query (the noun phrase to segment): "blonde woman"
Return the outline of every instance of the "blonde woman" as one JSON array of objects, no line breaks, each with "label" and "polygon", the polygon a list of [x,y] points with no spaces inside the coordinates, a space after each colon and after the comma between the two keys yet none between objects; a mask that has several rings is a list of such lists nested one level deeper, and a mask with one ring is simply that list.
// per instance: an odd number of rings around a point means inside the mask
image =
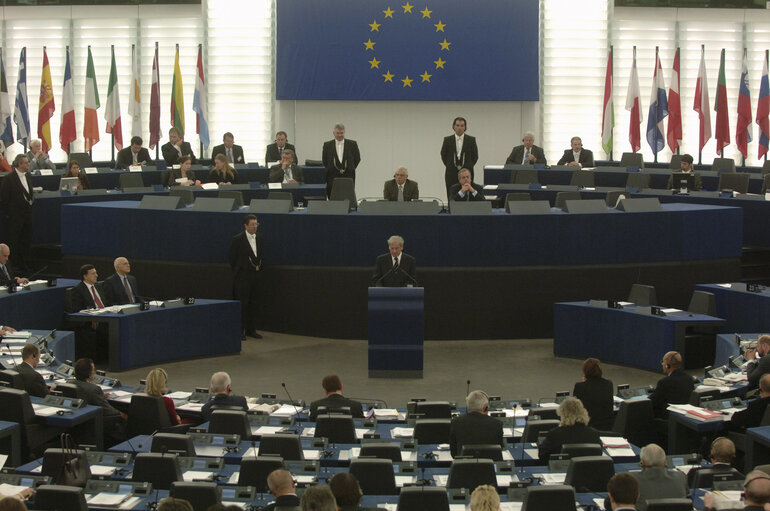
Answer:
[{"label": "blonde woman", "polygon": [[237,178],[237,172],[227,161],[225,155],[220,153],[214,159],[214,168],[212,168],[209,175],[211,182],[215,182],[219,184],[232,184],[236,182]]},{"label": "blonde woman", "polygon": [[489,485],[479,485],[472,493],[470,501],[470,511],[500,511],[500,500],[496,488]]},{"label": "blonde woman", "polygon": [[601,444],[600,436],[598,431],[588,426],[591,418],[580,400],[570,396],[560,404],[557,410],[557,414],[560,418],[560,426],[548,432],[539,449],[539,460],[547,464],[551,454],[560,453],[563,445],[581,443]]},{"label": "blonde woman", "polygon": [[183,422],[176,413],[174,403],[172,399],[164,395],[167,391],[167,386],[168,376],[165,370],[161,368],[157,368],[150,371],[146,378],[146,386],[145,393],[149,395],[162,397],[172,425],[178,425]]}]

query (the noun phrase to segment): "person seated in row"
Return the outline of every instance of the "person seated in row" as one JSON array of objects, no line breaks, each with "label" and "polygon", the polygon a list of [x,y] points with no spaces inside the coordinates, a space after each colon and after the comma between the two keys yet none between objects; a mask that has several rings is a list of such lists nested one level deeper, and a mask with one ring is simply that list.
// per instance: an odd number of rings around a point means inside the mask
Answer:
[{"label": "person seated in row", "polygon": [[65,178],[69,178],[74,177],[78,178],[78,183],[77,190],[91,189],[91,185],[90,181],[88,177],[81,169],[78,161],[71,158],[67,165],[67,169],[66,173],[61,177]]},{"label": "person seated in row", "polygon": [[[694,177],[694,184],[692,188],[693,191],[698,191],[702,189],[702,183],[700,173],[693,170],[693,157],[689,154],[685,154],[681,156],[680,163],[680,172],[686,174],[692,174]],[[667,183],[667,189],[680,189],[680,182],[674,183],[674,175],[672,174]]]},{"label": "person seated in row", "polygon": [[386,181],[384,185],[383,194],[384,199],[390,201],[410,201],[419,199],[419,189],[417,181],[408,180],[408,170],[404,167],[399,167],[394,174],[394,179]]},{"label": "person seated in row", "polygon": [[590,419],[588,413],[579,399],[572,397],[568,397],[557,407],[557,414],[560,418],[560,423],[558,427],[548,432],[539,447],[539,458],[542,464],[547,464],[552,454],[560,453],[563,445],[581,443],[602,444],[598,431],[588,426]]},{"label": "person seated in row", "polygon": [[687,481],[688,487],[694,489],[693,484],[697,473],[701,470],[707,469],[714,473],[735,474],[736,477],[743,477],[743,474],[733,469],[732,464],[735,458],[736,452],[735,444],[728,437],[718,437],[712,442],[709,457],[711,461],[711,467],[696,467],[691,469],[687,475]]},{"label": "person seated in row", "polygon": [[142,147],[143,141],[141,137],[137,136],[133,136],[131,139],[130,146],[122,149],[118,152],[116,159],[116,168],[127,170],[131,166],[144,166],[153,163],[149,153],[147,149]]},{"label": "person seated in row", "polygon": [[748,401],[745,409],[734,413],[729,424],[729,429],[741,432],[745,432],[746,429],[760,426],[763,417],[768,405],[770,405],[770,374],[765,374],[761,376],[759,383],[759,398]]},{"label": "person seated in row", "polygon": [[296,484],[294,478],[290,472],[284,469],[278,469],[270,473],[267,478],[268,491],[275,497],[275,501],[270,503],[264,507],[263,511],[273,511],[276,507],[283,508],[290,508],[300,506],[300,500],[296,493]]},{"label": "person seated in row", "polygon": [[661,364],[664,372],[666,376],[658,381],[655,388],[649,397],[652,403],[654,412],[656,417],[666,419],[668,416],[667,406],[671,404],[684,404],[689,403],[690,396],[694,388],[694,382],[692,377],[683,370],[683,360],[681,354],[675,351],[671,351],[666,353],[662,359]]},{"label": "person seated in row", "polygon": [[329,411],[338,410],[345,407],[349,408],[353,418],[363,418],[363,409],[361,403],[352,399],[345,398],[342,393],[343,387],[341,380],[338,375],[332,374],[324,377],[322,381],[322,386],[325,393],[326,397],[312,402],[310,406],[310,412],[309,416],[311,421],[315,421],[318,414],[318,407],[324,407]]},{"label": "person seated in row", "polygon": [[580,400],[590,416],[589,426],[601,431],[610,431],[614,423],[614,389],[612,381],[602,377],[602,367],[600,361],[595,358],[587,358],[582,365],[583,380],[575,384],[572,395]]},{"label": "person seated in row", "polygon": [[293,163],[298,164],[298,159],[295,146],[287,142],[287,135],[285,131],[278,131],[276,134],[274,143],[270,144],[266,147],[265,161],[265,165],[268,165],[268,162],[275,162],[280,161],[283,151],[289,149],[293,151]]},{"label": "person seated in row", "polygon": [[634,474],[639,484],[639,496],[637,507],[638,511],[647,511],[647,500],[665,498],[684,498],[688,495],[687,478],[681,470],[667,468],[667,460],[665,451],[656,444],[649,444],[640,450],[640,463],[643,471]]},{"label": "person seated in row", "polygon": [[745,357],[750,361],[746,368],[747,376],[750,389],[757,388],[762,375],[770,373],[770,356],[767,355],[770,353],[770,335],[765,334],[758,337],[756,348],[746,350]]},{"label": "person seated in row", "polygon": [[12,283],[19,285],[28,284],[29,280],[26,278],[19,275],[9,263],[10,253],[10,249],[8,245],[0,242],[0,286],[7,286]]},{"label": "person seated in row", "polygon": [[180,156],[178,159],[179,169],[172,169],[169,175],[169,178],[167,183],[168,187],[179,186],[192,186],[194,185],[199,186],[202,182],[196,178],[195,172],[191,170],[191,160],[190,156]]},{"label": "person seated in row", "polygon": [[534,133],[530,131],[524,133],[522,140],[523,144],[513,148],[511,153],[505,163],[506,165],[537,164],[547,165],[547,161],[545,156],[544,151],[541,147],[534,145]]},{"label": "person seated in row", "polygon": [[361,511],[360,502],[363,494],[358,480],[355,475],[348,473],[338,473],[333,476],[329,482],[329,487],[335,498],[337,509],[339,511]]},{"label": "person seated in row", "polygon": [[73,384],[77,387],[77,395],[88,404],[101,407],[103,415],[103,426],[106,447],[125,441],[125,430],[127,415],[114,408],[107,400],[108,394],[104,393],[99,385],[94,384],[95,367],[92,358],[81,358],[76,361],[74,367],[74,378],[67,379],[66,382]]},{"label": "person seated in row", "polygon": [[119,257],[114,260],[114,264],[115,273],[108,277],[103,283],[103,288],[106,296],[105,297],[110,305],[122,305],[136,303],[142,300],[138,290],[138,280],[132,275],[130,275],[131,269],[130,263],[126,257]]},{"label": "person seated in row", "polygon": [[294,163],[295,158],[293,150],[286,148],[281,154],[280,163],[271,167],[269,175],[269,182],[273,183],[300,184],[304,183],[304,176],[302,168]]},{"label": "person seated in row", "polygon": [[562,165],[575,166],[579,168],[595,166],[594,157],[592,151],[583,148],[581,138],[577,136],[571,138],[571,149],[565,150],[563,155],[556,165]]},{"label": "person seated in row", "polygon": [[449,192],[449,200],[456,201],[485,201],[485,199],[482,186],[472,182],[471,177],[471,172],[467,169],[463,169],[458,172],[458,182],[450,187]]},{"label": "person seated in row", "polygon": [[44,397],[49,394],[49,389],[45,382],[43,377],[35,368],[39,365],[41,352],[39,348],[34,344],[26,344],[22,349],[21,356],[22,362],[15,366],[14,370],[21,375],[23,381],[24,389],[30,396],[40,397]]},{"label": "person seated in row", "polygon": [[302,511],[337,511],[336,500],[334,495],[329,487],[324,485],[316,485],[306,489],[300,500],[300,506]]},{"label": "person seated in row", "polygon": [[192,163],[196,163],[196,158],[192,150],[190,143],[184,141],[178,128],[174,127],[170,128],[168,133],[169,141],[161,147],[162,154],[168,167],[178,163],[178,159],[182,156],[190,156]]},{"label": "person seated in row", "polygon": [[248,405],[245,397],[232,394],[231,383],[231,379],[228,373],[224,372],[217,372],[212,375],[209,390],[211,397],[210,401],[204,404],[201,409],[201,414],[204,422],[209,421],[213,407],[221,406],[234,407],[239,407],[248,412]]},{"label": "person seated in row", "polygon": [[500,499],[496,488],[490,485],[480,485],[474,489],[471,495],[469,506],[471,511],[500,511]]},{"label": "person seated in row", "polygon": [[488,415],[489,405],[488,395],[484,391],[476,390],[469,393],[466,399],[467,413],[452,419],[450,427],[449,442],[451,456],[455,458],[462,454],[463,445],[494,444],[504,446],[502,422]]},{"label": "person seated in row", "polygon": [[219,153],[214,159],[214,165],[209,174],[209,178],[211,182],[214,182],[220,185],[227,184],[234,184],[237,180],[237,171],[226,161],[226,157]]},{"label": "person seated in row", "polygon": [[42,150],[42,143],[40,139],[33,139],[30,143],[30,148],[26,155],[29,162],[29,170],[34,171],[42,169],[47,169],[56,170],[56,165],[49,159],[49,155]]},{"label": "person seated in row", "polygon": [[223,136],[223,144],[216,146],[212,149],[211,157],[215,158],[218,154],[222,154],[226,157],[226,161],[231,164],[241,164],[245,163],[243,149],[240,145],[234,144],[234,135],[227,131]]},{"label": "person seated in row", "polygon": [[162,397],[166,409],[172,426],[178,425],[184,422],[176,412],[174,401],[170,397],[163,395],[168,392],[167,386],[168,378],[167,372],[161,368],[157,368],[150,371],[146,377],[146,382],[145,393],[152,396]]},{"label": "person seated in row", "polygon": [[[743,503],[745,511],[761,511],[768,508],[768,503],[770,503],[770,476],[766,473],[760,470],[755,470],[747,474],[744,480]],[[703,498],[704,507],[702,511],[714,511],[717,509],[715,493],[711,492],[706,492]]]},{"label": "person seated in row", "polygon": [[605,509],[615,511],[633,511],[638,510],[636,506],[639,496],[639,485],[637,479],[630,473],[624,472],[615,475],[611,477],[608,483],[608,496],[605,502],[609,501],[609,506],[605,505]]}]

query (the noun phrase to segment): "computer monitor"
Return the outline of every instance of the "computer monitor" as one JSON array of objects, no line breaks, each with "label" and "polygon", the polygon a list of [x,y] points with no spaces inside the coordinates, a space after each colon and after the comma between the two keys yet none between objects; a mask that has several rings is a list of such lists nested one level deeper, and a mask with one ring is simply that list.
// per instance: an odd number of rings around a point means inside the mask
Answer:
[{"label": "computer monitor", "polygon": [[672,188],[676,190],[681,189],[681,185],[682,181],[686,181],[686,188],[689,190],[693,190],[695,186],[695,175],[691,173],[677,172],[672,172]]},{"label": "computer monitor", "polygon": [[61,177],[59,189],[61,191],[68,191],[73,192],[77,190],[78,186],[78,177]]}]

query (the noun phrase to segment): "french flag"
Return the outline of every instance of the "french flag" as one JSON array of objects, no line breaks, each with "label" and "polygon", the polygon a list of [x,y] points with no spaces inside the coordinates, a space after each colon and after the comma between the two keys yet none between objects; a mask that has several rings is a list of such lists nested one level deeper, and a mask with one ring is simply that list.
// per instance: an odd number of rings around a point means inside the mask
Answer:
[{"label": "french flag", "polygon": [[70,61],[69,47],[66,48],[66,61],[64,77],[62,100],[62,113],[59,137],[62,150],[69,154],[69,149],[70,143],[74,142],[77,138],[76,129],[76,123],[74,109],[74,99]]}]

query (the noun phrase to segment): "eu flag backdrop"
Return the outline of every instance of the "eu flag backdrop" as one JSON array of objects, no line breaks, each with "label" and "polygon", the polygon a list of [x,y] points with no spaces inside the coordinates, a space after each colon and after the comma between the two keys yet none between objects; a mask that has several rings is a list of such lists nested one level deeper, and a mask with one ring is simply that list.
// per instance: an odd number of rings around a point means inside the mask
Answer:
[{"label": "eu flag backdrop", "polygon": [[538,54],[539,0],[419,0],[344,0],[278,0],[277,5],[277,100],[422,100],[535,101],[539,99],[539,65]]}]

